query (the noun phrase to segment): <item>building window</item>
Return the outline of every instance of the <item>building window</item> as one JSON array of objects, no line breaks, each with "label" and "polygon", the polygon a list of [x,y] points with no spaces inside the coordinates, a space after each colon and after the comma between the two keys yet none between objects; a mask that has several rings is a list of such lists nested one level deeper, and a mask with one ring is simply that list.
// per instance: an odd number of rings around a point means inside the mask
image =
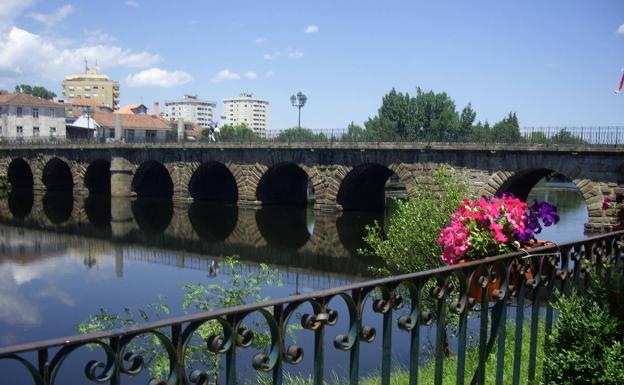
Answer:
[{"label": "building window", "polygon": [[49,112],[49,116],[52,118],[55,118],[56,116],[55,110],[54,108],[50,108]]},{"label": "building window", "polygon": [[38,119],[39,117],[39,109],[37,108],[33,108],[32,111],[32,116],[34,119]]},{"label": "building window", "polygon": [[33,136],[35,137],[39,137],[40,135],[40,128],[38,127],[33,127]]},{"label": "building window", "polygon": [[146,136],[146,140],[151,141],[155,140],[156,138],[156,131],[154,130],[146,130],[145,134]]},{"label": "building window", "polygon": [[133,129],[127,129],[126,132],[126,139],[130,141],[133,141],[135,138],[135,130]]},{"label": "building window", "polygon": [[21,126],[16,126],[16,132],[18,137],[24,136],[23,135],[23,127]]},{"label": "building window", "polygon": [[2,135],[3,131],[2,132],[2,128],[0,125],[0,135]]},{"label": "building window", "polygon": [[110,129],[109,132],[109,138],[114,138],[115,136],[115,132],[114,128],[112,129]]},{"label": "building window", "polygon": [[23,115],[23,111],[22,107],[17,107],[16,112],[17,117],[22,117]]},{"label": "building window", "polygon": [[55,137],[56,135],[56,128],[54,127],[50,127],[50,136]]}]

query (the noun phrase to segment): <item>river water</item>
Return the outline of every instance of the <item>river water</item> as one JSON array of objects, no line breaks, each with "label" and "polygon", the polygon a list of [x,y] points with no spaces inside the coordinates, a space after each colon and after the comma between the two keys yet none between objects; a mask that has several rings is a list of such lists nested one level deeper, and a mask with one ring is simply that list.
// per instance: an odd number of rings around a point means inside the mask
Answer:
[{"label": "river water", "polygon": [[[185,205],[159,201],[112,201],[108,198],[78,198],[62,195],[35,196],[20,191],[3,201],[0,210],[0,346],[75,334],[75,326],[103,308],[112,313],[123,314],[126,308],[136,312],[155,302],[168,304],[172,315],[183,314],[184,284],[227,285],[232,276],[223,261],[224,256],[239,255],[243,275],[257,274],[264,262],[280,274],[283,286],[267,285],[262,287],[262,295],[275,298],[338,286],[369,278],[368,267],[380,265],[380,260],[359,255],[357,249],[364,246],[361,240],[366,225],[377,221],[383,225],[392,211],[372,212],[317,213],[310,209],[278,208],[244,209],[233,206],[198,204]],[[559,242],[584,238],[583,226],[587,221],[587,209],[577,190],[571,184],[540,184],[531,193],[528,199],[544,199],[558,206],[561,223],[543,231],[539,238]],[[339,373],[347,366],[349,354],[335,351],[331,345],[334,334],[347,332],[347,324],[343,318],[330,335],[327,349],[333,369]],[[363,347],[361,366],[372,370],[379,369],[380,341]],[[126,210],[128,219],[124,221],[111,220],[111,210]],[[302,336],[300,344],[307,345],[308,355],[312,352],[310,336]],[[407,347],[398,343],[395,350],[398,357],[405,354]],[[379,326],[379,316],[371,315],[369,324]],[[0,374],[17,369],[0,365]],[[301,367],[310,369],[309,357]]]}]

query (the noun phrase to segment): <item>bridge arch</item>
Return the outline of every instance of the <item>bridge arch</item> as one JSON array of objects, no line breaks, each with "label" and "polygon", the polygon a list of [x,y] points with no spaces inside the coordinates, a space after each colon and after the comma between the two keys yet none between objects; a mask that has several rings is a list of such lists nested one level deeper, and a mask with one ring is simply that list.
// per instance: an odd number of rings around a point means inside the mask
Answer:
[{"label": "bridge arch", "polygon": [[551,168],[531,168],[525,169],[515,172],[498,172],[493,175],[488,185],[486,193],[502,193],[507,192],[512,194],[525,202],[529,194],[540,180],[545,177],[556,173],[564,177],[575,185],[585,204],[589,221],[596,217],[602,217],[604,214],[601,209],[603,196],[597,183],[587,179],[572,179],[567,175]]},{"label": "bridge arch", "polygon": [[86,170],[84,177],[84,184],[90,194],[96,193],[101,194],[110,194],[111,190],[111,179],[110,162],[103,159],[99,159],[90,163]]},{"label": "bridge arch", "polygon": [[9,164],[7,173],[8,181],[12,189],[21,189],[32,188],[34,183],[33,173],[29,164],[22,158],[14,158]]},{"label": "bridge arch", "polygon": [[17,191],[13,190],[9,192],[8,203],[9,209],[12,215],[16,219],[23,219],[27,217],[32,211],[34,202],[34,194],[33,190],[29,190]]},{"label": "bridge arch", "polygon": [[43,208],[47,218],[54,224],[60,224],[70,219],[73,209],[74,203],[74,199],[72,194],[65,191],[53,191],[51,192],[46,192],[42,200]]},{"label": "bridge arch", "polygon": [[65,191],[73,189],[73,178],[70,166],[65,161],[55,157],[49,160],[45,165],[43,170],[42,181],[48,191]]},{"label": "bridge arch", "polygon": [[307,206],[308,195],[309,177],[307,172],[297,164],[289,162],[283,162],[272,166],[265,171],[258,183],[256,190],[256,198],[264,205],[282,205],[303,206]]},{"label": "bridge arch", "polygon": [[355,167],[348,172],[341,181],[340,186],[337,193],[336,202],[344,210],[377,210],[385,208],[386,192],[386,184],[393,175],[397,175],[396,183],[405,185],[405,181],[390,168],[381,164],[373,163],[367,163]]},{"label": "bridge arch", "polygon": [[148,160],[140,165],[135,174],[131,184],[132,191],[139,197],[162,197],[171,198],[173,195],[173,182],[170,174],[166,167],[162,163],[152,160]]},{"label": "bridge arch", "polygon": [[194,171],[188,185],[189,193],[194,200],[198,200],[227,203],[236,203],[238,199],[238,188],[236,180],[232,172],[224,164],[215,161],[211,161],[202,164]]}]

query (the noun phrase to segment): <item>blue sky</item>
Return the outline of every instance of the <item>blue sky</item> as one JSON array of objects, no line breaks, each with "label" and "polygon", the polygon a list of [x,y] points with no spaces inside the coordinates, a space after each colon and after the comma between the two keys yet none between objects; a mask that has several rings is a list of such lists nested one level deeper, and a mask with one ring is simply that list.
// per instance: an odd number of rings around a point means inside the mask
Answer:
[{"label": "blue sky", "polygon": [[351,1],[186,1],[110,0],[106,1],[2,0],[0,7],[0,88],[12,89],[16,83],[40,84],[60,93],[60,83],[65,74],[82,70],[85,55],[92,61],[98,59],[103,71],[121,82],[122,104],[141,102],[151,107],[153,101],[164,101],[188,93],[219,102],[247,91],[270,101],[270,129],[282,129],[296,124],[297,112],[289,103],[289,96],[301,90],[310,97],[302,112],[302,125],[318,129],[344,127],[351,121],[362,123],[377,112],[383,95],[392,88],[413,93],[416,87],[447,92],[461,108],[470,101],[480,120],[498,121],[510,111],[516,111],[523,126],[570,125],[624,125],[624,95],[614,95],[624,62],[624,2],[595,0],[505,1],[488,0],[458,1]]}]

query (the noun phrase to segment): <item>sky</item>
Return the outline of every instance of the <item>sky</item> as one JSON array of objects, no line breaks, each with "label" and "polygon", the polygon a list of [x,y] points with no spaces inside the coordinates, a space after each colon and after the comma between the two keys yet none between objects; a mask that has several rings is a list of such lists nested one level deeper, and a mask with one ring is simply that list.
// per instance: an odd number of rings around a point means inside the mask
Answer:
[{"label": "sky", "polygon": [[177,99],[186,94],[196,94],[203,99],[217,101],[220,116],[221,100],[245,92],[270,101],[269,130],[285,129],[297,124],[297,110],[290,105],[289,96],[302,90],[309,98],[302,111],[302,126],[318,129],[344,129],[351,121],[360,124],[376,114],[384,94],[393,88],[413,94],[417,88],[450,94],[460,109],[470,102],[480,121],[496,122],[510,112],[516,112],[522,126],[597,126],[624,125],[624,94],[614,94],[624,68],[624,0],[535,0],[513,1],[487,0],[410,0],[220,1],[106,0],[0,0],[0,89],[12,90],[16,84],[25,83],[44,86],[61,95],[61,80],[69,73],[83,72],[85,56],[92,66],[97,60],[102,72],[121,82],[121,104],[140,102],[151,108],[154,101]]}]

